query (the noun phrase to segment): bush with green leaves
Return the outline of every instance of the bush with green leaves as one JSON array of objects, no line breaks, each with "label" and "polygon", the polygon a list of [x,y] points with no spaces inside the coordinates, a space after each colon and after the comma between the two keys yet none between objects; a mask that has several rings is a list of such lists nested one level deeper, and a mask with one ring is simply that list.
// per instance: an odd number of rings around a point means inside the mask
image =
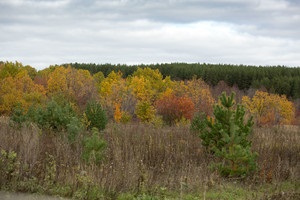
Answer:
[{"label": "bush with green leaves", "polygon": [[35,112],[32,120],[41,126],[49,129],[61,131],[59,130],[67,130],[67,126],[70,122],[73,117],[76,117],[76,113],[74,111],[72,107],[69,103],[60,104],[57,102],[53,100],[52,100],[47,103],[46,108],[38,107]]},{"label": "bush with green leaves", "polygon": [[7,151],[3,149],[1,149],[0,152],[0,189],[5,186],[5,185],[10,183],[12,181],[16,181],[19,176],[19,172],[20,164],[17,158],[17,153],[13,151]]},{"label": "bush with green leaves", "polygon": [[228,177],[243,177],[253,172],[256,168],[256,164],[255,160],[257,155],[256,153],[251,152],[251,143],[248,139],[249,134],[251,134],[253,124],[251,116],[248,120],[245,120],[245,108],[241,105],[236,105],[234,99],[234,92],[229,97],[224,92],[220,97],[219,103],[214,106],[214,118],[208,118],[202,114],[197,115],[193,120],[191,125],[191,129],[198,132],[204,146],[208,151],[210,153],[219,158],[219,162],[214,165],[223,176]]},{"label": "bush with green leaves", "polygon": [[104,109],[102,108],[101,104],[94,101],[90,101],[92,102],[88,102],[85,112],[85,117],[87,118],[88,124],[88,128],[91,129],[94,127],[95,127],[99,130],[104,130],[106,126],[108,121],[107,116]]},{"label": "bush with green leaves", "polygon": [[103,159],[104,155],[104,151],[106,148],[106,142],[103,138],[101,134],[98,129],[94,127],[91,132],[92,135],[90,136],[85,136],[85,138],[83,140],[83,150],[82,157],[85,162],[89,164],[99,164]]},{"label": "bush with green leaves", "polygon": [[72,107],[70,103],[62,101],[59,101],[52,99],[44,107],[40,106],[36,107],[32,105],[26,113],[21,106],[16,106],[14,109],[10,119],[19,127],[25,122],[33,122],[37,124],[40,128],[57,132],[66,132],[69,142],[74,142],[78,134],[83,130],[83,126],[81,121],[77,114]]}]

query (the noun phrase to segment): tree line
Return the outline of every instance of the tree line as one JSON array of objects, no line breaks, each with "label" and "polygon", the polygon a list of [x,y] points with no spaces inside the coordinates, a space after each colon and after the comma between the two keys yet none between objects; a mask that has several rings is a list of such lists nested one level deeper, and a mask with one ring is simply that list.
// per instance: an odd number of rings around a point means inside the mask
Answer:
[{"label": "tree line", "polygon": [[131,75],[139,68],[145,68],[158,69],[164,77],[170,76],[172,80],[190,80],[193,78],[200,78],[211,86],[216,86],[220,81],[224,81],[229,87],[236,86],[241,90],[258,89],[263,89],[269,92],[287,96],[289,98],[295,99],[300,98],[300,67],[292,68],[281,66],[255,66],[239,65],[195,63],[194,64],[182,63],[151,64],[147,65],[103,64],[69,63],[62,66],[70,66],[79,69],[84,69],[90,71],[91,75],[101,71],[106,76],[113,71],[121,71],[124,79],[125,78]]},{"label": "tree line", "polygon": [[[24,66],[20,63],[7,62],[0,64],[0,115],[13,115],[14,111],[20,112],[14,108],[20,108],[26,113],[35,110],[42,110],[49,105],[52,109],[52,101],[63,107],[70,104],[70,108],[80,115],[82,115],[90,101],[94,101],[100,104],[105,111],[109,119],[118,123],[120,122],[125,123],[132,121],[139,121],[148,123],[163,124],[171,125],[192,119],[195,114],[201,112],[210,117],[213,113],[212,109],[217,100],[219,95],[224,91],[228,94],[234,91],[236,94],[236,102],[245,105],[249,113],[255,117],[255,122],[259,125],[290,124],[296,123],[299,111],[298,106],[284,95],[270,93],[264,90],[250,90],[245,92],[234,86],[230,87],[223,81],[218,82],[216,86],[211,86],[201,78],[195,76],[190,79],[182,80],[175,80],[170,76],[165,76],[157,69],[153,69],[149,67],[138,67],[131,75],[123,74],[121,70],[117,71],[113,70],[107,75],[100,71],[96,73],[92,73],[88,70],[82,69],[77,69],[69,65],[68,67],[60,66],[52,66],[41,71],[37,71],[33,68],[29,66]],[[134,68],[127,67],[129,70]]]}]

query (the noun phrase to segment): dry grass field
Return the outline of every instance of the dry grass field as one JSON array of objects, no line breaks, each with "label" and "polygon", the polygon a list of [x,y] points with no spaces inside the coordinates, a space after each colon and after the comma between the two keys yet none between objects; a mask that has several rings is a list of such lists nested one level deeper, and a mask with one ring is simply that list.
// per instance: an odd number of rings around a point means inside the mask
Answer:
[{"label": "dry grass field", "polygon": [[295,199],[299,198],[300,162],[300,127],[280,127],[254,128],[251,138],[253,150],[258,153],[258,170],[251,176],[242,180],[224,179],[210,169],[210,164],[213,159],[205,153],[198,136],[191,132],[188,125],[156,128],[152,125],[134,123],[125,125],[113,123],[109,124],[105,130],[101,132],[107,144],[103,161],[98,165],[84,163],[81,158],[82,148],[80,137],[72,144],[68,143],[64,134],[41,130],[33,124],[28,124],[18,128],[12,128],[8,118],[0,117],[0,124],[0,188],[4,190],[55,195],[80,199],[138,199],[255,199],[259,198],[266,199]]}]

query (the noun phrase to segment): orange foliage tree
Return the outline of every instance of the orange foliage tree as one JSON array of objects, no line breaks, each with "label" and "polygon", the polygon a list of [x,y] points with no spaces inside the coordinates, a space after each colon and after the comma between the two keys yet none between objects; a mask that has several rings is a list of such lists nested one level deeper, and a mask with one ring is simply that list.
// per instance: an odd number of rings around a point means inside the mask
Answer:
[{"label": "orange foliage tree", "polygon": [[116,122],[120,122],[120,121],[122,117],[121,104],[120,103],[116,103],[115,105],[114,118]]},{"label": "orange foliage tree", "polygon": [[182,96],[186,95],[187,96],[191,99],[194,104],[195,108],[195,112],[203,112],[207,115],[211,115],[212,113],[213,104],[215,103],[214,99],[211,93],[209,86],[201,79],[192,78],[194,79],[185,82],[181,81],[180,82],[176,82],[174,86],[173,87],[174,94],[178,96]]},{"label": "orange foliage tree", "polygon": [[242,100],[243,103],[253,116],[255,116],[257,124],[260,125],[266,125],[283,124],[287,125],[292,123],[294,119],[295,115],[295,109],[293,103],[286,98],[286,96],[282,95],[282,96],[275,94],[271,94],[266,92],[260,91],[256,91],[254,96],[251,98],[247,97],[249,96],[244,96]]},{"label": "orange foliage tree", "polygon": [[184,96],[177,96],[171,93],[167,93],[161,97],[155,104],[157,111],[158,114],[162,116],[163,120],[168,124],[171,125],[184,118],[184,119],[188,119],[190,120],[193,116],[195,109],[195,107],[193,102],[190,97]]}]

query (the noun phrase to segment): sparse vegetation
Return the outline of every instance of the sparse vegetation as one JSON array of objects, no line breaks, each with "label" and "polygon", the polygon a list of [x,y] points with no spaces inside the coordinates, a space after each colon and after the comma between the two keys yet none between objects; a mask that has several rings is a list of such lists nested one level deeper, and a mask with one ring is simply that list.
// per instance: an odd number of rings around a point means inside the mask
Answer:
[{"label": "sparse vegetation", "polygon": [[0,145],[3,152],[13,154],[13,159],[7,156],[3,157],[10,160],[12,170],[2,165],[1,174],[9,172],[11,178],[1,182],[1,188],[17,191],[28,192],[36,192],[80,199],[99,199],[103,198],[116,199],[203,199],[204,195],[208,199],[244,199],[269,198],[273,195],[279,195],[286,194],[286,196],[299,195],[299,181],[300,173],[299,169],[300,151],[300,131],[297,127],[293,128],[276,127],[272,128],[255,128],[250,138],[253,144],[252,149],[260,154],[257,158],[258,170],[251,176],[242,181],[234,179],[225,179],[210,169],[210,163],[215,159],[204,153],[205,149],[201,144],[201,139],[190,131],[189,126],[156,128],[150,124],[142,124],[138,123],[122,124],[110,123],[102,133],[107,145],[102,161],[95,165],[86,163],[81,156],[84,151],[79,140],[71,145],[63,134],[53,135],[41,134],[41,130],[33,124],[17,129],[12,128],[9,124],[9,119],[2,116],[0,130]]}]

